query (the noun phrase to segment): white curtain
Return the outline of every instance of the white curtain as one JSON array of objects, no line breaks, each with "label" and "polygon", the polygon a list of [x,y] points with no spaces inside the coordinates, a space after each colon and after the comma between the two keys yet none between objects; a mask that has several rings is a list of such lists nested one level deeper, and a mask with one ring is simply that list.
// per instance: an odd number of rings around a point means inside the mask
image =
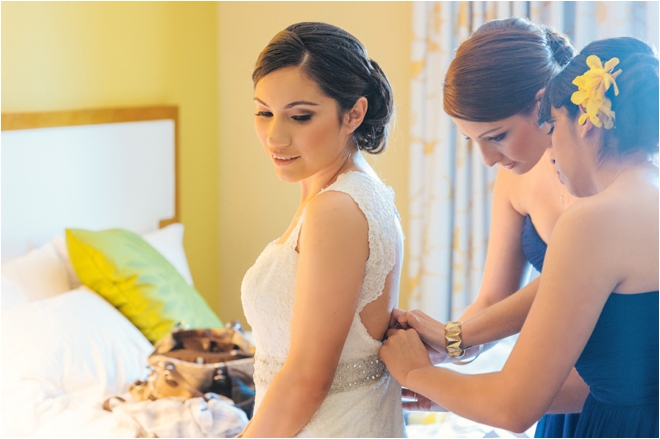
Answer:
[{"label": "white curtain", "polygon": [[488,240],[492,189],[497,169],[484,167],[478,149],[458,133],[451,120],[443,111],[442,82],[455,50],[480,25],[492,19],[516,16],[525,17],[536,23],[548,24],[568,35],[579,50],[591,40],[625,35],[638,37],[658,47],[658,2],[498,2],[414,2],[413,7],[413,23],[411,101],[410,229],[408,233],[410,298],[408,308],[419,308],[441,321],[457,318],[476,297],[480,286]]}]

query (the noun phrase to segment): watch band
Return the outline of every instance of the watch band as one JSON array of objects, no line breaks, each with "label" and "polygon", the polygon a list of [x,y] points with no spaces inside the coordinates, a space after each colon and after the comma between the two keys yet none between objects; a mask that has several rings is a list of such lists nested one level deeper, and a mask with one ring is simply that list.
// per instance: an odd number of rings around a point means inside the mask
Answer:
[{"label": "watch band", "polygon": [[[465,365],[469,364],[478,358],[484,348],[484,344],[480,344],[479,346],[478,344],[477,352],[475,356],[469,359],[465,360],[456,361],[452,364],[459,365]],[[466,355],[471,346],[464,349],[465,353],[464,355]]]},{"label": "watch band", "polygon": [[451,321],[446,323],[445,328],[445,333],[446,345],[447,353],[450,358],[461,358],[464,356],[465,352],[463,348],[462,337],[462,331],[461,322],[457,321]]}]

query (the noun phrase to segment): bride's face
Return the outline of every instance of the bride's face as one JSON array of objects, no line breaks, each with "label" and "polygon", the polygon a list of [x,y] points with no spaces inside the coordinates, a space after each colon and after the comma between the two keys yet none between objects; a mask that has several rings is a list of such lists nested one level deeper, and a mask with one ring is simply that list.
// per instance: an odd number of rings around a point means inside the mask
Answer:
[{"label": "bride's face", "polygon": [[297,67],[286,67],[274,71],[265,76],[256,83],[254,101],[256,105],[255,128],[262,145],[274,165],[277,175],[282,181],[297,182],[319,173],[346,156],[349,140],[352,130],[340,122],[340,111],[336,101],[322,93],[317,84]]}]

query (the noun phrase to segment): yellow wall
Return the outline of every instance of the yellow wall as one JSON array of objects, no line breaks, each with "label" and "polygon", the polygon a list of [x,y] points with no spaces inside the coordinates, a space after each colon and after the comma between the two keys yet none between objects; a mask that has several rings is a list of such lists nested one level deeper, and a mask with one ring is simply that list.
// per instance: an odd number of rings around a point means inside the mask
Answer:
[{"label": "yellow wall", "polygon": [[121,106],[170,104],[179,106],[180,178],[179,182],[181,219],[186,228],[185,245],[196,286],[213,308],[219,312],[218,183],[218,154],[217,3],[139,2],[2,2],[2,112],[41,111]]},{"label": "yellow wall", "polygon": [[[245,323],[240,302],[240,284],[244,274],[268,242],[280,235],[289,223],[298,202],[299,186],[278,181],[254,134],[251,72],[257,56],[273,35],[292,23],[305,20],[324,21],[340,26],[359,38],[388,75],[394,90],[398,114],[387,152],[370,160],[383,179],[394,188],[405,231],[408,223],[408,163],[409,65],[411,37],[411,3],[399,2],[222,2],[2,2],[2,112],[41,111],[119,106],[170,104],[180,106],[180,208],[182,221],[186,227],[185,245],[196,286],[224,321],[239,318]],[[401,304],[406,306],[408,293],[404,266]]]},{"label": "yellow wall", "polygon": [[[370,160],[379,174],[396,191],[396,204],[402,216],[404,231],[408,229],[408,164],[409,64],[412,33],[411,3],[400,2],[227,2],[219,5],[220,101],[220,208],[221,316],[224,320],[241,315],[240,286],[244,273],[254,262],[267,243],[278,237],[286,228],[292,218],[299,200],[299,188],[297,184],[282,183],[276,178],[270,162],[263,152],[254,131],[251,73],[258,54],[275,34],[289,25],[301,21],[324,21],[341,27],[353,34],[367,47],[370,56],[380,64],[390,80],[393,87],[398,114],[397,123],[392,132],[388,150],[382,155]],[[405,272],[402,281],[402,307],[407,305],[408,291]]]}]

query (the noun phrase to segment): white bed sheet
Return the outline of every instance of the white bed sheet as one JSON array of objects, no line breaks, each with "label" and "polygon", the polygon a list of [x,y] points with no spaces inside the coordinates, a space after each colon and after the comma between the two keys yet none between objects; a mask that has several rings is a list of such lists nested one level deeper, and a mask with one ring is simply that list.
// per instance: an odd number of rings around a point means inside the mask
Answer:
[{"label": "white bed sheet", "polygon": [[108,396],[126,392],[129,383],[144,377],[146,360],[153,347],[139,331],[114,308],[98,295],[84,287],[46,299],[22,304],[3,312],[1,322],[2,361],[1,378],[2,403],[0,432],[6,437],[47,436],[52,437],[123,437],[127,434],[119,429],[110,412],[103,411],[102,404]]},{"label": "white bed sheet", "polygon": [[41,382],[24,380],[16,385],[3,389],[3,418],[2,437],[55,437],[59,438],[122,437],[135,437],[134,431],[120,426],[113,413],[103,410],[99,398],[87,389],[71,393],[62,393],[60,388]]}]

